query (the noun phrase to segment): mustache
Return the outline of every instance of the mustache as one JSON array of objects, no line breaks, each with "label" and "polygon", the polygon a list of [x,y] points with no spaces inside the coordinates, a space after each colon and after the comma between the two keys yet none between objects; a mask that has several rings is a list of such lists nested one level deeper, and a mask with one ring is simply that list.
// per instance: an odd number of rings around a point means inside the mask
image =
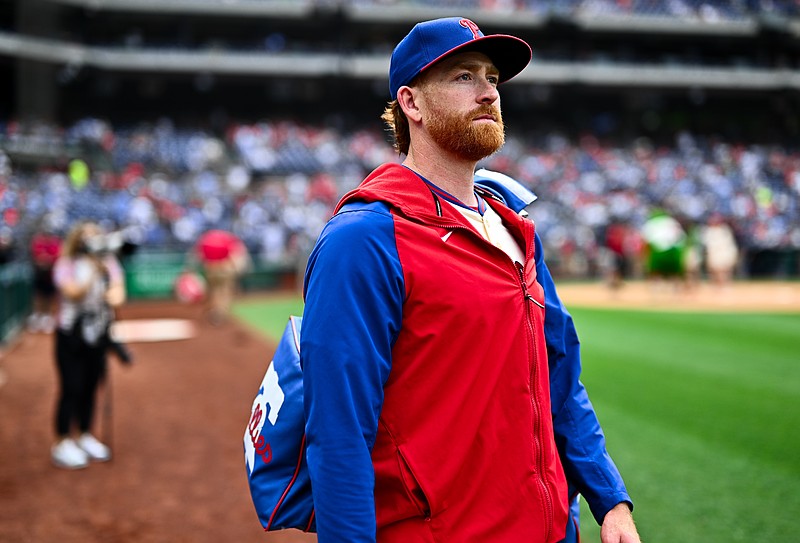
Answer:
[{"label": "mustache", "polygon": [[501,120],[501,114],[499,108],[493,105],[482,105],[472,111],[468,114],[469,119],[473,119],[479,116],[486,115],[491,115],[497,120]]}]

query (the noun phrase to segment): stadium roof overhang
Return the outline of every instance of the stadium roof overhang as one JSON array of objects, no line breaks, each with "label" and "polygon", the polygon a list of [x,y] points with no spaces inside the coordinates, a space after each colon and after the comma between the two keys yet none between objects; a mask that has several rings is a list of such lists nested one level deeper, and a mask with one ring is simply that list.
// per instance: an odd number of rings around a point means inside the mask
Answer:
[{"label": "stadium roof overhang", "polygon": [[[388,56],[369,54],[240,52],[212,49],[197,50],[142,48],[134,49],[85,45],[0,31],[0,54],[24,60],[112,72],[239,75],[319,78],[324,77],[385,80],[388,72]],[[800,70],[670,65],[575,62],[559,62],[536,60],[513,80],[512,84],[569,84],[666,88],[707,88],[761,90],[800,89]]]}]

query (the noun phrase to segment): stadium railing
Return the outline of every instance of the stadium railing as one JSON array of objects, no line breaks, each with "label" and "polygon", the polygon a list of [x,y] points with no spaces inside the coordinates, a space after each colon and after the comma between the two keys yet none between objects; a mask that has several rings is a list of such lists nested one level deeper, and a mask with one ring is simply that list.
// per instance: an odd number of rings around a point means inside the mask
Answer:
[{"label": "stadium railing", "polygon": [[[185,270],[193,268],[188,262],[185,253],[141,251],[125,259],[123,263],[125,271],[127,293],[130,300],[143,299],[166,299],[174,296],[174,287],[177,277]],[[296,276],[296,267],[290,264],[255,262],[252,268],[240,278],[239,285],[243,291],[254,291],[293,288]]]}]

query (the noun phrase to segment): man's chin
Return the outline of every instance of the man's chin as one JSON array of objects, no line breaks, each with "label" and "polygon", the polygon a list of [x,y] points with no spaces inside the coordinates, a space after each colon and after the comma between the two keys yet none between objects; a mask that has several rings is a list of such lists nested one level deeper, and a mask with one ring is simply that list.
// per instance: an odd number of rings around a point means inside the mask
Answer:
[{"label": "man's chin", "polygon": [[487,157],[495,153],[501,149],[504,144],[504,136],[502,132],[498,133],[494,131],[490,134],[485,133],[478,136],[472,146],[471,146],[473,158],[479,160]]},{"label": "man's chin", "polygon": [[480,121],[467,121],[459,124],[441,125],[433,125],[431,132],[435,140],[444,149],[463,159],[477,161],[487,157],[498,151],[504,145],[504,129],[501,121],[480,120]]},{"label": "man's chin", "polygon": [[502,145],[497,146],[494,145],[490,146],[481,146],[483,147],[473,146],[468,149],[464,149],[458,153],[462,158],[476,162],[486,158],[494,154],[499,151]]}]

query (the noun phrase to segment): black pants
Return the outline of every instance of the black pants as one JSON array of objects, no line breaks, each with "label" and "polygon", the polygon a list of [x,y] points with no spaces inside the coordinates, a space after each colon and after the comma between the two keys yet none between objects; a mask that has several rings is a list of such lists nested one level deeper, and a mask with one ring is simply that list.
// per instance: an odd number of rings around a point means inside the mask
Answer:
[{"label": "black pants", "polygon": [[71,333],[59,329],[56,334],[56,361],[60,388],[56,411],[55,428],[58,436],[67,436],[75,426],[81,433],[90,431],[94,416],[97,390],[105,375],[106,363],[105,342],[101,339],[98,345],[89,345],[80,336],[78,331]]}]

